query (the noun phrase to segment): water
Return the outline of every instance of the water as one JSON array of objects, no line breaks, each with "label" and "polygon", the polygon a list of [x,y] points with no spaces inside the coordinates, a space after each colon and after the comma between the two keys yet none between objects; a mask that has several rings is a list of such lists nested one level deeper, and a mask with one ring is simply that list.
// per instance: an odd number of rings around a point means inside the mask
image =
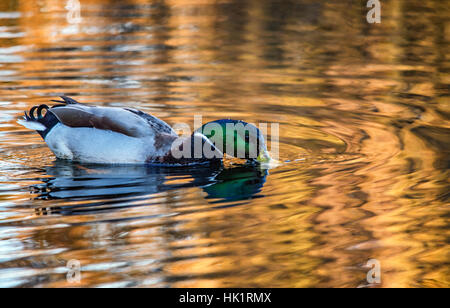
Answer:
[{"label": "water", "polygon": [[[129,287],[377,287],[366,282],[367,260],[376,258],[381,264],[381,287],[411,287],[450,286],[448,233],[449,175],[449,9],[445,1],[382,0],[382,24],[367,24],[365,1],[224,0],[220,1],[194,0],[127,1],[81,0],[81,24],[68,24],[65,1],[29,1],[5,0],[0,3],[0,287],[124,286]],[[171,124],[183,122],[192,124],[195,113],[207,121],[229,117],[250,122],[280,122],[280,160],[286,163],[267,171],[237,164],[227,164],[225,168],[167,169],[141,166],[125,167],[90,166],[57,161],[37,134],[20,127],[15,121],[24,110],[64,94],[90,104],[134,107],[156,115]],[[78,260],[82,265],[81,282],[75,285],[66,280],[67,261]]]}]

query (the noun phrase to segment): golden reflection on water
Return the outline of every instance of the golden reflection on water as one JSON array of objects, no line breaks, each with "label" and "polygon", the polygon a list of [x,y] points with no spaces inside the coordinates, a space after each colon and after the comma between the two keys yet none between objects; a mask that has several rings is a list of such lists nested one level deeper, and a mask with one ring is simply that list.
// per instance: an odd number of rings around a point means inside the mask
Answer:
[{"label": "golden reflection on water", "polygon": [[[65,280],[67,260],[79,259],[83,268],[81,286],[220,287],[367,287],[365,262],[375,257],[382,266],[382,287],[449,286],[448,254],[449,130],[448,72],[449,10],[443,1],[383,1],[381,25],[368,25],[365,20],[366,8],[357,1],[313,1],[205,0],[115,1],[81,0],[81,24],[67,24],[64,1],[5,1],[0,6],[0,91],[0,286],[74,286]],[[25,131],[14,122],[22,111],[62,94],[72,95],[82,102],[118,106],[133,106],[154,114],[172,124],[182,122],[192,124],[194,114],[202,114],[205,121],[229,117],[254,122],[280,122],[280,160],[289,161],[265,174],[255,170],[156,170],[145,168],[115,168],[84,166],[56,162],[37,134]]]}]

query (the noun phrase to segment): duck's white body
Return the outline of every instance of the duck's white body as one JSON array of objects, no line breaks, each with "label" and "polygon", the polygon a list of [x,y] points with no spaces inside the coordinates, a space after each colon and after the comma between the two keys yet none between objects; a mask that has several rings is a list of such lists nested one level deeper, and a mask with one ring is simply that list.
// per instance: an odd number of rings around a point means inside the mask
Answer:
[{"label": "duck's white body", "polygon": [[169,149],[164,148],[157,151],[153,146],[155,137],[151,136],[137,138],[128,136],[112,131],[93,128],[74,128],[58,123],[47,135],[44,140],[57,158],[89,163],[112,164],[141,163],[146,162],[150,156],[160,157],[165,155]]},{"label": "duck's white body", "polygon": [[[62,96],[63,101],[57,101],[63,103],[50,108],[45,105],[33,107],[30,111],[30,116],[26,112],[24,120],[19,120],[19,123],[28,128],[36,130],[42,137],[57,158],[86,163],[115,164],[140,164],[144,163],[167,164],[181,164],[204,163],[206,159],[176,159],[172,156],[171,149],[178,136],[168,124],[158,118],[134,109],[109,107],[93,107],[81,104],[68,97]],[[189,141],[193,138],[200,138],[204,142],[211,142],[203,135],[196,132],[193,136],[185,139]],[[42,115],[42,110],[47,110],[45,116]],[[37,109],[37,117],[34,115]]]}]

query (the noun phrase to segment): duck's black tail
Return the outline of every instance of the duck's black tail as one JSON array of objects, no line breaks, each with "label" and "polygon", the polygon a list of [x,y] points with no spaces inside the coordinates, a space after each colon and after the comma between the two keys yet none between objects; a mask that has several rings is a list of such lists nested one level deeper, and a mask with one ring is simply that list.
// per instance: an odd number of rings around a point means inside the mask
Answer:
[{"label": "duck's black tail", "polygon": [[[50,109],[47,105],[43,104],[44,105],[35,106],[30,109],[29,113],[25,112],[25,116],[17,121],[17,122],[25,127],[34,130],[36,130],[44,140],[46,136],[50,131],[59,121],[53,113],[48,110]],[[46,111],[44,115],[43,113],[44,109]]]}]

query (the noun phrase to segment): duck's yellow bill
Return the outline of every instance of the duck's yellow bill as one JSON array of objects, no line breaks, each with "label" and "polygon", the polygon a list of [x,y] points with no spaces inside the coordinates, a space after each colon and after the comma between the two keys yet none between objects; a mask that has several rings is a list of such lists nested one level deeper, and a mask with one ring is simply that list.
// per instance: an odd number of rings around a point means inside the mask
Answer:
[{"label": "duck's yellow bill", "polygon": [[270,155],[268,151],[261,151],[260,155],[257,157],[257,161],[261,162],[262,163],[266,163],[270,161],[271,161],[271,159]]}]

